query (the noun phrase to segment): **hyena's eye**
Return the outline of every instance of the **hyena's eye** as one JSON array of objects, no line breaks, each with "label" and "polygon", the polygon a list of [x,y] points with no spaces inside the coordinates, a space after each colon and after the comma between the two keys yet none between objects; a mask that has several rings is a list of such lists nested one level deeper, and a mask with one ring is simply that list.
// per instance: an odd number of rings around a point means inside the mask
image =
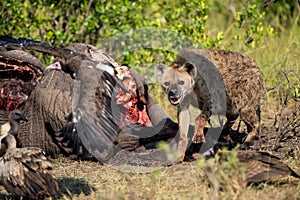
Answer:
[{"label": "hyena's eye", "polygon": [[179,80],[178,83],[180,85],[184,85],[185,83],[185,81],[181,80]]},{"label": "hyena's eye", "polygon": [[170,84],[170,82],[164,82],[164,86],[169,86]]}]

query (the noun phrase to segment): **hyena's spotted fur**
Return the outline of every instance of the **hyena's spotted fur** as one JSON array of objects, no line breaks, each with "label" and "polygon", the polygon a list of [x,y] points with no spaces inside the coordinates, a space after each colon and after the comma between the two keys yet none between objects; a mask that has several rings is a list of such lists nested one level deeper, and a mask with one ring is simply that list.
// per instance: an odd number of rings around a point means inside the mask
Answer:
[{"label": "hyena's spotted fur", "polygon": [[[214,99],[211,98],[209,90],[200,73],[199,72],[202,67],[207,67],[207,65],[213,63],[218,70],[225,86],[227,102],[227,108],[226,113],[227,121],[225,125],[226,129],[230,128],[238,117],[246,123],[248,135],[245,142],[251,142],[258,131],[259,125],[257,113],[261,100],[264,95],[264,79],[262,71],[257,67],[256,63],[249,58],[239,53],[221,50],[186,50],[181,52],[175,60],[171,63],[170,67],[166,68],[159,66],[156,68],[155,75],[162,85],[168,95],[170,103],[174,105],[179,105],[178,116],[179,120],[180,134],[179,150],[184,152],[187,144],[187,133],[188,129],[186,123],[188,123],[187,118],[189,119],[187,108],[191,102],[186,100],[191,98],[183,98],[193,91],[197,97],[199,107],[208,119],[214,106]],[[204,142],[203,131],[195,131],[193,141],[196,142]],[[189,60],[193,60],[192,64]],[[184,159],[182,155],[180,159]]]},{"label": "hyena's spotted fur", "polygon": [[259,123],[259,119],[257,114],[260,104],[265,93],[264,84],[264,77],[262,71],[258,67],[256,63],[248,57],[243,55],[239,53],[221,50],[199,50],[195,51],[201,55],[204,53],[205,57],[209,59],[218,69],[222,75],[227,95],[227,111],[226,115],[228,122],[227,120],[226,128],[230,128],[233,124],[236,119],[240,116],[240,119],[246,123],[248,135],[245,142],[251,142],[256,134],[258,133]]}]

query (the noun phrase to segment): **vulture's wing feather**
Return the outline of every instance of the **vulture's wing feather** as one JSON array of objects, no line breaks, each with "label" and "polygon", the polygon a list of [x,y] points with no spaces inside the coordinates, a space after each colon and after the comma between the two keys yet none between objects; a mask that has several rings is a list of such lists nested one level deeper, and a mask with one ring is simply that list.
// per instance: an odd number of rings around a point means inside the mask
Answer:
[{"label": "vulture's wing feather", "polygon": [[28,39],[24,38],[13,38],[9,36],[1,36],[0,39],[0,45],[3,46],[10,44],[11,45],[16,44],[18,46],[24,46],[31,45],[39,43],[38,41]]},{"label": "vulture's wing feather", "polygon": [[76,128],[76,124],[71,121],[68,121],[60,131],[62,134],[62,140],[60,141],[63,145],[68,147],[72,149],[72,153],[76,155],[78,155],[84,152],[80,152],[80,151],[82,147],[82,143],[78,135]]},{"label": "vulture's wing feather", "polygon": [[52,173],[52,165],[48,162],[41,149],[32,147],[18,149],[17,148],[9,149],[6,153],[0,160],[0,166],[2,170],[2,181],[4,186],[7,191],[13,194],[24,197],[29,197],[35,199],[43,197],[52,196],[56,196],[58,191],[58,185]]},{"label": "vulture's wing feather", "polygon": [[295,177],[300,178],[300,176],[284,163],[280,161],[281,160],[277,157],[272,155],[266,152],[248,151],[242,151],[238,152],[238,157],[240,161],[246,163],[247,171],[247,182],[250,183],[260,182],[271,179],[272,178],[276,176],[283,175],[291,175]]},{"label": "vulture's wing feather", "polygon": [[37,41],[24,38],[14,38],[7,36],[1,36],[0,39],[0,46],[5,48],[9,50],[14,50],[18,49],[25,50],[30,50],[48,54],[56,57],[63,58],[67,58],[76,54],[78,54],[69,49],[65,48],[61,48],[49,45],[49,44]]},{"label": "vulture's wing feather", "polygon": [[33,45],[39,44],[39,42],[37,41],[32,40],[23,38],[13,38],[9,36],[0,36],[0,46],[3,47],[8,50],[22,49],[23,47]]},{"label": "vulture's wing feather", "polygon": [[[76,95],[73,98],[74,103],[73,116],[73,120],[76,124],[76,128],[79,136],[85,148],[95,157],[102,162],[108,159],[112,152],[114,145],[114,141],[116,140],[119,130],[117,119],[113,114],[113,105],[112,95],[117,83],[116,78],[104,71],[97,69],[88,62],[84,61],[78,71],[77,80],[80,82],[74,85],[73,93]],[[107,65],[107,63],[100,62],[98,65]]]}]

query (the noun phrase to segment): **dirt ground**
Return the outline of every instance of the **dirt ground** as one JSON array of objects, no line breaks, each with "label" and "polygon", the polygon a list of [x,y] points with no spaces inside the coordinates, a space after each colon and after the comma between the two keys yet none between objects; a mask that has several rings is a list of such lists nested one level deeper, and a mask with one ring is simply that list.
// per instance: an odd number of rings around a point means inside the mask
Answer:
[{"label": "dirt ground", "polygon": [[[62,157],[50,158],[53,164],[55,173],[60,187],[59,195],[58,199],[84,199],[88,200],[105,199],[215,199],[214,190],[207,176],[205,168],[203,168],[203,160],[197,160],[160,168],[161,169],[146,173],[128,173],[113,169],[96,161],[86,161],[74,160]],[[262,108],[262,124],[261,133],[256,139],[250,149],[267,151],[281,158],[283,162],[287,164],[298,173],[300,173],[300,126],[299,122],[300,110],[299,102],[295,101],[292,106],[282,109],[266,102]],[[300,199],[300,180],[289,176],[277,178],[271,181],[255,185],[245,186],[245,174],[239,166],[231,165],[220,167],[215,176],[223,179],[219,182],[224,185],[218,193],[219,199],[271,199],[289,199],[293,200]],[[6,192],[3,187],[0,187],[0,199],[14,199],[16,198]],[[233,132],[230,134],[236,141],[240,140],[244,134]],[[243,125],[239,131],[243,133]],[[280,116],[277,114],[281,112]]]},{"label": "dirt ground", "polygon": [[298,99],[297,101],[289,103],[293,104],[289,107],[283,107],[275,108],[266,102],[262,110],[262,118],[261,133],[256,139],[252,148],[255,150],[259,150],[268,151],[282,159],[294,158],[299,160],[300,152],[300,103]]}]

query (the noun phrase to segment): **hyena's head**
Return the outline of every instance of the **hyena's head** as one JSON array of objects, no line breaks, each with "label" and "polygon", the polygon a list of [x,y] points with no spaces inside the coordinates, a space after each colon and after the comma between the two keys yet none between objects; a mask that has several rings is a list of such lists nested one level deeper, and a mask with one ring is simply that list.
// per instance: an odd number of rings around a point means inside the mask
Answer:
[{"label": "hyena's head", "polygon": [[195,79],[197,73],[196,68],[192,63],[186,62],[185,63],[181,65],[176,63],[172,63],[170,67],[166,67],[162,65],[158,65],[155,70],[155,76],[156,78],[160,83],[164,89],[164,90],[168,96],[168,100],[169,100],[171,104],[176,106],[179,105],[184,98],[186,94],[190,92],[193,88],[194,84],[194,77]]}]

